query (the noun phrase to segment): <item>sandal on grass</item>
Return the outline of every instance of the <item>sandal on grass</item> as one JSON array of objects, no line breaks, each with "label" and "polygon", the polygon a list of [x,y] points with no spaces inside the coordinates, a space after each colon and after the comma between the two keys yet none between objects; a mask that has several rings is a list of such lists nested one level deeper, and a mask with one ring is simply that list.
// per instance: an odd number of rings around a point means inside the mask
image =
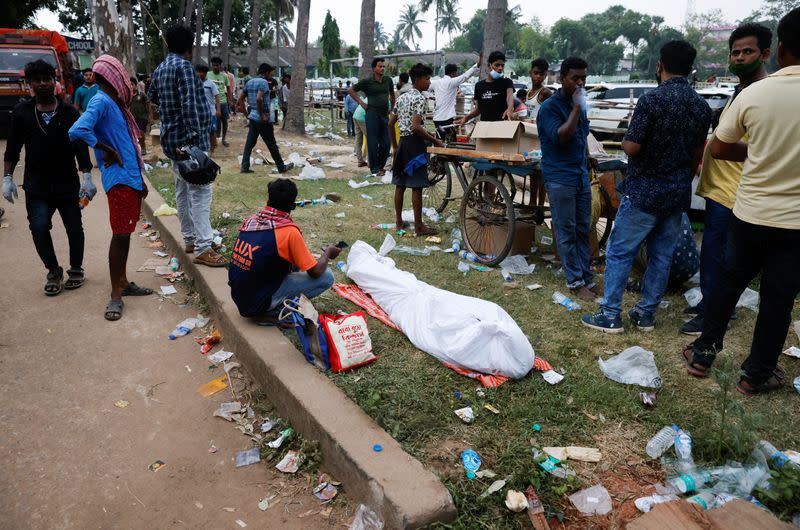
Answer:
[{"label": "sandal on grass", "polygon": [[146,296],[152,294],[153,290],[149,288],[139,286],[133,282],[129,282],[128,286],[122,290],[122,296]]},{"label": "sandal on grass", "polygon": [[699,363],[694,362],[694,351],[693,346],[690,344],[683,348],[682,354],[688,373],[694,377],[703,378],[708,377],[710,368]]},{"label": "sandal on grass", "polygon": [[60,294],[62,291],[63,268],[59,267],[48,272],[47,277],[47,281],[43,289],[45,294],[48,296],[54,296]]},{"label": "sandal on grass", "polygon": [[786,376],[784,371],[780,368],[776,367],[772,374],[767,380],[760,383],[751,383],[746,377],[742,377],[737,385],[736,389],[741,393],[748,396],[751,396],[768,392],[780,389],[784,384]]},{"label": "sandal on grass", "polygon": [[85,280],[84,269],[80,268],[70,268],[67,272],[68,278],[64,284],[64,288],[68,290],[76,289],[82,286]]},{"label": "sandal on grass", "polygon": [[111,321],[116,321],[120,319],[123,311],[124,303],[121,299],[119,300],[111,299],[107,305],[105,311],[104,316],[106,320]]}]

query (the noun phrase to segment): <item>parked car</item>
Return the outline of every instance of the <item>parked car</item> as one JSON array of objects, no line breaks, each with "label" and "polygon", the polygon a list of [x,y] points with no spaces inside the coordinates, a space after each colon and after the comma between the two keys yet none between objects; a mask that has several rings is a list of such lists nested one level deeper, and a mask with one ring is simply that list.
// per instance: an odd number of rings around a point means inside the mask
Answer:
[{"label": "parked car", "polygon": [[639,97],[656,87],[656,84],[635,83],[625,84],[616,84],[602,83],[592,87],[587,93],[588,103],[587,116],[590,122],[590,129],[598,139],[621,138],[628,125],[630,117]]}]

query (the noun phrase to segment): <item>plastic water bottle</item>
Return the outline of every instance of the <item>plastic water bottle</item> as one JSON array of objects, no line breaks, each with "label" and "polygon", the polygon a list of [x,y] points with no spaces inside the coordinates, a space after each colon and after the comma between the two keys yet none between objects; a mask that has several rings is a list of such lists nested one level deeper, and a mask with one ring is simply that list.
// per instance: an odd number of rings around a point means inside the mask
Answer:
[{"label": "plastic water bottle", "polygon": [[646,453],[652,458],[658,458],[668,449],[674,444],[676,432],[673,426],[665,426],[649,440],[646,446]]},{"label": "plastic water bottle", "polygon": [[705,491],[697,494],[687,499],[687,502],[693,503],[698,505],[706,510],[714,506],[716,496],[713,492]]},{"label": "plastic water bottle", "polygon": [[675,451],[678,458],[678,471],[688,471],[695,468],[695,464],[692,457],[692,439],[690,433],[684,431],[676,426],[672,426],[676,430],[674,443],[675,447]]},{"label": "plastic water bottle", "polygon": [[196,327],[197,321],[194,317],[189,319],[186,319],[177,325],[175,329],[168,335],[169,340],[174,340],[179,337],[184,336],[188,334]]},{"label": "plastic water bottle", "polygon": [[669,480],[668,483],[671,486],[681,494],[690,493],[696,491],[711,480],[711,476],[708,472],[692,471]]},{"label": "plastic water bottle", "polygon": [[473,254],[469,252],[466,250],[461,250],[458,254],[461,258],[469,261],[476,262],[476,263],[479,261],[477,257]]},{"label": "plastic water bottle", "polygon": [[562,293],[557,291],[553,294],[552,299],[554,303],[559,304],[565,307],[569,311],[578,310],[582,309],[580,305]]},{"label": "plastic water bottle", "polygon": [[379,224],[371,224],[370,227],[372,229],[393,229],[397,226],[396,225],[395,223],[383,223]]},{"label": "plastic water bottle", "polygon": [[172,257],[169,262],[169,267],[171,271],[175,272],[177,271],[179,267],[179,263],[176,257]]},{"label": "plastic water bottle", "polygon": [[458,239],[454,239],[452,243],[452,248],[455,253],[458,253],[461,249],[461,241]]},{"label": "plastic water bottle", "polygon": [[779,450],[769,442],[765,440],[762,440],[757,443],[756,449],[765,456],[766,459],[775,467],[779,468],[785,465],[798,466],[790,460],[786,454]]},{"label": "plastic water bottle", "polygon": [[347,264],[343,261],[338,261],[336,265],[339,270],[345,273],[347,272]]}]

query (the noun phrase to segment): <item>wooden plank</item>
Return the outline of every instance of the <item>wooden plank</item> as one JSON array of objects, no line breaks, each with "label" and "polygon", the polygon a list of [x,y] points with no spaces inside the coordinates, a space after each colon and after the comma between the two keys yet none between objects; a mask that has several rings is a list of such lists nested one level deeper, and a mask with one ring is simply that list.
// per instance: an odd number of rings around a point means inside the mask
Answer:
[{"label": "wooden plank", "polygon": [[529,161],[523,155],[515,153],[514,154],[482,151],[469,150],[453,148],[428,147],[427,152],[431,154],[436,154],[463,157],[468,158],[490,160],[517,163],[524,163]]}]

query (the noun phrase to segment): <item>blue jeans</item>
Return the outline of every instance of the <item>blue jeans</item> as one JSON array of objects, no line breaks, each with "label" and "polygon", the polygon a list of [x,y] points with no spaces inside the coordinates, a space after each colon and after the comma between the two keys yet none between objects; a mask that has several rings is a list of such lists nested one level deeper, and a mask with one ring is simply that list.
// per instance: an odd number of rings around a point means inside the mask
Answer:
[{"label": "blue jeans", "polygon": [[194,245],[196,255],[200,255],[211,247],[213,232],[210,221],[210,210],[212,199],[212,184],[202,185],[190,184],[180,176],[176,166],[173,162],[173,171],[175,178],[175,190],[176,206],[181,227],[181,232],[185,245]]},{"label": "blue jeans", "polygon": [[375,112],[368,110],[365,119],[367,138],[368,160],[371,173],[376,173],[382,170],[386,162],[390,152],[390,144],[388,124],[388,116],[382,116]]},{"label": "blue jeans", "polygon": [[704,313],[706,300],[709,300],[717,279],[727,241],[728,228],[733,215],[732,210],[706,197],[705,223],[700,256],[700,286],[703,297],[697,307],[698,315],[702,316]]},{"label": "blue jeans", "polygon": [[671,264],[681,229],[681,211],[675,212],[665,217],[658,217],[637,209],[631,202],[628,196],[624,196],[621,201],[609,240],[606,255],[606,266],[604,278],[604,297],[601,304],[601,310],[607,317],[618,317],[621,313],[623,296],[633,262],[641,244],[646,241],[648,262],[642,285],[642,299],[634,308],[641,316],[654,316],[668,283]]},{"label": "blue jeans", "polygon": [[51,234],[52,226],[52,217],[57,209],[59,213],[66,231],[69,244],[70,267],[77,269],[82,267],[85,240],[82,225],[82,218],[77,196],[55,197],[27,192],[25,196],[25,202],[30,229],[36,250],[45,267],[49,270],[59,268],[59,263],[55,252]]},{"label": "blue jeans", "polygon": [[353,113],[349,112],[345,112],[345,116],[347,131],[347,135],[351,137],[355,135],[355,127],[353,117]]},{"label": "blue jeans", "polygon": [[294,298],[304,294],[307,298],[311,299],[330,289],[334,282],[334,276],[330,269],[326,269],[324,273],[318,278],[312,278],[307,272],[294,272],[289,274],[283,281],[276,291],[272,296],[272,300],[269,311],[276,314],[282,309],[284,300]]},{"label": "blue jeans", "polygon": [[557,247],[564,271],[567,287],[574,289],[583,286],[590,288],[595,284],[590,267],[590,256],[589,235],[591,227],[591,189],[587,180],[578,186],[567,185],[555,182],[545,182],[545,188],[547,192],[552,216],[552,225]]}]

